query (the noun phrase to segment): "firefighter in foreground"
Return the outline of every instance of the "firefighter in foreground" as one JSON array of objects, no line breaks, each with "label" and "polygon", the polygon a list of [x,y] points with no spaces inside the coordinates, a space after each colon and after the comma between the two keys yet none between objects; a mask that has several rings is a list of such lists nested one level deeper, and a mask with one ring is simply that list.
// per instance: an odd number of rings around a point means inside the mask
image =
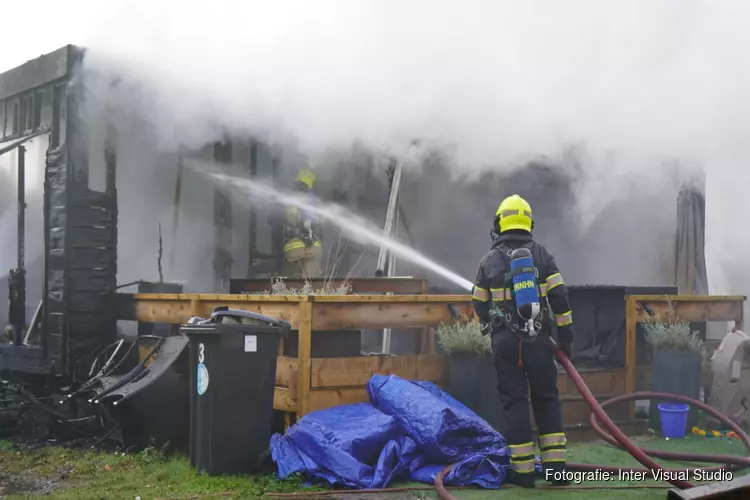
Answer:
[{"label": "firefighter in foreground", "polygon": [[[285,277],[297,277],[312,278],[319,277],[321,273],[322,248],[320,220],[315,214],[306,212],[296,207],[287,207],[285,216],[284,237],[284,266],[283,273]],[[311,203],[316,202],[314,192],[317,180],[316,175],[311,171],[306,169],[299,172],[296,178],[294,190],[308,195]]]},{"label": "firefighter in foreground", "polygon": [[535,458],[528,399],[530,389],[532,406],[539,433],[538,443],[541,451],[543,477],[554,484],[564,485],[566,440],[563,424],[561,403],[557,383],[557,369],[554,359],[554,344],[551,337],[551,320],[556,322],[559,346],[568,357],[572,356],[574,337],[571,312],[566,287],[552,255],[532,238],[533,224],[531,206],[517,194],[502,201],[498,208],[494,222],[492,247],[480,263],[473,292],[473,305],[480,322],[483,334],[492,334],[492,348],[499,392],[506,416],[507,427],[504,431],[511,454],[511,466],[507,480],[523,487],[535,487]]}]

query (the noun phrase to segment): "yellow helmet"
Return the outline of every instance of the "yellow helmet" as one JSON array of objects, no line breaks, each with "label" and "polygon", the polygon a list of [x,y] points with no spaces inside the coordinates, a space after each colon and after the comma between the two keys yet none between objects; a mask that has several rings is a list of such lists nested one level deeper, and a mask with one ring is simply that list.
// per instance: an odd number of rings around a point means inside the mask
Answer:
[{"label": "yellow helmet", "polygon": [[533,227],[531,207],[527,201],[518,195],[515,194],[504,199],[500,204],[496,213],[495,222],[500,233],[510,230],[517,229],[523,230],[531,232]]},{"label": "yellow helmet", "polygon": [[316,176],[311,170],[307,169],[302,169],[298,174],[296,178],[296,182],[300,182],[306,185],[309,189],[313,189],[314,186],[317,180]]}]

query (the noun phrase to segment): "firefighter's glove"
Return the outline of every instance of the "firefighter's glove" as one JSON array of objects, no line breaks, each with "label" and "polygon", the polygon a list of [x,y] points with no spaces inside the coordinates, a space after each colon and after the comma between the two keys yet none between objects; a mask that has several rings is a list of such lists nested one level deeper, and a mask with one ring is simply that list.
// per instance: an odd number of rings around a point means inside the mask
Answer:
[{"label": "firefighter's glove", "polygon": [[560,342],[559,345],[560,350],[565,354],[567,358],[571,360],[573,359],[574,351],[574,343],[572,342]]},{"label": "firefighter's glove", "polygon": [[313,237],[312,224],[309,220],[304,222],[303,227],[301,239],[302,239],[308,247],[313,245]]},{"label": "firefighter's glove", "polygon": [[489,315],[491,328],[496,329],[500,329],[503,325],[503,319],[502,314],[494,308],[490,310]]},{"label": "firefighter's glove", "polygon": [[490,334],[492,329],[492,325],[489,323],[480,323],[479,325],[480,329],[480,333],[483,335],[488,335]]}]

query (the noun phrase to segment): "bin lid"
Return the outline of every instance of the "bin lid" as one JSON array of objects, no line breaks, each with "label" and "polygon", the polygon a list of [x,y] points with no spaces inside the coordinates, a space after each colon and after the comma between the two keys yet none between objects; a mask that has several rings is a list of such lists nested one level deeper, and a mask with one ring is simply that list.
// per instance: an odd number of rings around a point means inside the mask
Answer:
[{"label": "bin lid", "polygon": [[289,329],[291,325],[286,321],[278,319],[265,315],[249,311],[235,309],[231,309],[227,306],[216,307],[208,322],[215,323],[220,323],[223,317],[242,318],[251,319],[259,323],[265,323],[270,326]]}]

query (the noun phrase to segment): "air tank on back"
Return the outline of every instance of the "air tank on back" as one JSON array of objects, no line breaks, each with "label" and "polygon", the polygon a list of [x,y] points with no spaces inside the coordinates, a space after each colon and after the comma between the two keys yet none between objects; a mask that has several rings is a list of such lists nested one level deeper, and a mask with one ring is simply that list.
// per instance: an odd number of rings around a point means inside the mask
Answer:
[{"label": "air tank on back", "polygon": [[511,254],[511,260],[510,265],[512,276],[512,283],[517,311],[520,317],[530,326],[529,333],[534,332],[533,323],[540,311],[540,305],[541,299],[539,291],[537,271],[534,265],[532,254],[528,248],[517,248]]}]

